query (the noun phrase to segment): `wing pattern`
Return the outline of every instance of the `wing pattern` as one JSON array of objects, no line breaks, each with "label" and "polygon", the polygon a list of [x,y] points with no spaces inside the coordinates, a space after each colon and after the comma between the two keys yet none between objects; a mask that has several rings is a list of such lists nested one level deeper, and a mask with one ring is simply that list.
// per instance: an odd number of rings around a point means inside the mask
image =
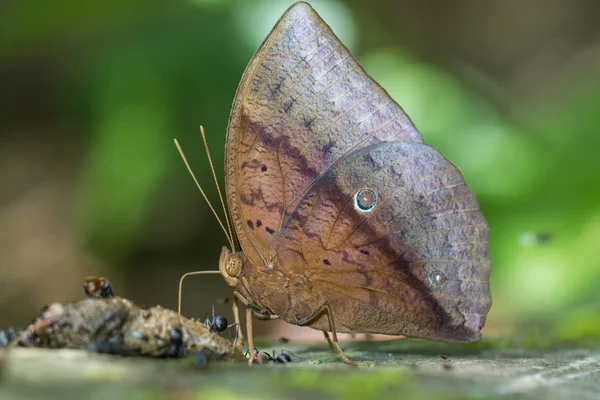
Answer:
[{"label": "wing pattern", "polygon": [[[228,129],[226,155],[226,182],[228,203],[242,249],[254,265],[277,269],[286,275],[306,277],[329,303],[335,314],[338,331],[366,331],[460,341],[477,339],[491,303],[488,281],[491,269],[488,240],[488,228],[474,196],[466,186],[461,173],[437,151],[422,143],[422,138],[404,111],[361,67],[318,14],[307,3],[297,3],[285,13],[249,63],[235,98]],[[357,194],[363,189],[372,191],[377,198],[373,209],[366,212],[357,208]]]},{"label": "wing pattern", "polygon": [[228,129],[227,148],[227,184],[229,205],[244,252],[255,262],[268,263],[274,252],[274,242],[281,229],[284,218],[316,179],[333,164],[354,150],[380,141],[395,140],[421,142],[421,137],[407,116],[383,89],[368,76],[327,25],[309,5],[300,2],[288,11],[281,19],[250,62],[236,95]]},{"label": "wing pattern", "polygon": [[[491,270],[488,241],[488,228],[474,196],[466,186],[460,171],[435,150],[421,143],[383,142],[357,150],[329,171],[315,183],[286,220],[282,234],[277,243],[278,264],[288,273],[303,273],[317,286],[334,310],[339,331],[367,331],[447,340],[468,341],[478,338],[490,305],[488,278]],[[365,187],[377,193],[377,200],[371,212],[364,212],[355,207],[354,196]],[[303,255],[294,258],[291,253]]]}]

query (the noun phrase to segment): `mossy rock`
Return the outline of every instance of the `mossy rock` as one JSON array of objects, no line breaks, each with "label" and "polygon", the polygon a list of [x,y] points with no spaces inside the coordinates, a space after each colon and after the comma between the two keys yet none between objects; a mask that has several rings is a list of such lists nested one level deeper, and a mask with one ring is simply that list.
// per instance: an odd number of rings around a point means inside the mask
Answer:
[{"label": "mossy rock", "polygon": [[[292,353],[292,363],[249,366],[230,362],[210,362],[203,368],[196,367],[189,359],[178,360],[104,355],[77,350],[15,349],[2,353],[2,383],[0,387],[0,399],[82,399],[159,399],[163,398],[244,399],[275,399],[288,398],[343,399],[388,398],[417,399],[502,399],[506,398],[541,399],[597,399],[600,392],[600,347],[586,343],[582,345],[573,342],[537,347],[523,340],[507,339],[486,340],[469,346],[400,339],[399,340],[345,343],[343,347],[350,358],[359,363],[358,369],[345,365],[323,345],[286,344],[285,349]],[[264,348],[281,350],[282,344]]]}]

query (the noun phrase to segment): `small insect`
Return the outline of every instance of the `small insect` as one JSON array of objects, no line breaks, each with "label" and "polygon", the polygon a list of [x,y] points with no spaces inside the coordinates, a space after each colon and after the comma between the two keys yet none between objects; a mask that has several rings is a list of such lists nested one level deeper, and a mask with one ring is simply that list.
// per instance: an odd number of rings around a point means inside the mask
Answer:
[{"label": "small insect", "polygon": [[91,298],[110,298],[114,297],[114,292],[111,284],[106,278],[93,276],[89,276],[84,279],[83,289],[86,295]]},{"label": "small insect", "polygon": [[177,328],[169,328],[169,349],[167,355],[169,357],[179,358],[184,356],[187,352],[181,329]]},{"label": "small insect", "polygon": [[216,332],[222,332],[226,330],[230,326],[235,326],[235,323],[228,326],[228,320],[224,317],[219,315],[215,315],[214,304],[212,307],[212,317],[209,317],[208,314],[205,314],[204,323],[206,325],[211,329]]},{"label": "small insect", "polygon": [[291,362],[292,362],[291,356],[287,353],[283,351],[278,352],[280,353],[274,352],[273,353],[273,361],[276,363],[280,363],[285,364]]},{"label": "small insect", "polygon": [[[271,362],[275,363],[284,364],[292,362],[291,356],[287,352],[283,351],[278,352],[272,351],[273,355],[267,352],[262,352],[255,348],[254,355],[254,363],[259,364],[267,364]],[[248,359],[249,357],[249,349],[245,354]]]},{"label": "small insect", "polygon": [[231,331],[229,331],[233,341],[234,347],[237,342],[238,336],[238,331],[239,323],[235,322],[231,324],[228,324],[228,320],[224,317],[219,315],[215,315],[214,305],[212,305],[212,318],[205,314],[204,324],[208,326],[212,331],[219,333],[223,332],[233,327],[236,327],[236,333],[235,338],[231,335]]},{"label": "small insect", "polygon": [[[273,360],[273,358],[269,353],[260,351],[259,350],[255,348],[254,353],[254,363],[257,364],[267,364]],[[250,355],[249,357],[250,352],[248,349],[245,354],[246,358],[250,360]]]}]

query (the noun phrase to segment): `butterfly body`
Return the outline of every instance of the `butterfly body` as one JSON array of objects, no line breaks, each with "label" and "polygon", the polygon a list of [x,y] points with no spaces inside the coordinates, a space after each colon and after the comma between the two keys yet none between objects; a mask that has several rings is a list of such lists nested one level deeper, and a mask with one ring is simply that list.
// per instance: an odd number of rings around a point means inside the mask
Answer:
[{"label": "butterfly body", "polygon": [[280,318],[290,323],[335,332],[377,333],[464,342],[477,340],[491,304],[488,281],[491,269],[488,240],[489,230],[473,193],[468,189],[459,170],[438,151],[423,143],[422,137],[400,106],[367,74],[311,6],[301,1],[288,9],[248,64],[238,88],[230,117],[226,147],[226,187],[228,208],[242,250],[236,253],[224,247],[219,267],[228,284],[234,287],[236,296],[250,307],[256,317],[265,319]]}]

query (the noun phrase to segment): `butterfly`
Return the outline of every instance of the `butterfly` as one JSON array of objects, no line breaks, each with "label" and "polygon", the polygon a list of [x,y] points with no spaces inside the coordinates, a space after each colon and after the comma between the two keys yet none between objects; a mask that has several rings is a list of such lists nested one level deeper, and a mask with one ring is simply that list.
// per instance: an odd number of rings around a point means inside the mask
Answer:
[{"label": "butterfly", "polygon": [[289,323],[322,330],[331,346],[346,363],[353,364],[338,345],[337,332],[376,333],[457,342],[478,341],[491,303],[489,280],[491,269],[488,227],[474,194],[469,190],[459,169],[438,151],[424,143],[421,135],[401,107],[368,75],[309,3],[297,2],[285,12],[250,61],[242,77],[231,110],[226,139],[225,181],[227,205],[240,250],[229,227],[230,248],[222,247],[218,270],[235,292],[234,315],[239,322],[237,300],[246,306],[248,344],[252,350],[252,319],[283,319]]}]

